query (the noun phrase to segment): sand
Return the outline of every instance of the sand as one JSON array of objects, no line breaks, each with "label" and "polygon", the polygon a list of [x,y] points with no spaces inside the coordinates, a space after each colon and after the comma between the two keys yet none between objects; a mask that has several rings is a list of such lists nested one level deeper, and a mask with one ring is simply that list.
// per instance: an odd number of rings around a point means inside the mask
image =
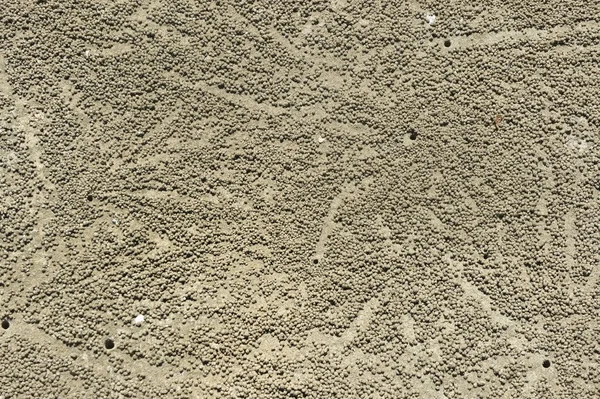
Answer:
[{"label": "sand", "polygon": [[0,380],[0,398],[600,398],[600,2],[591,1],[407,1],[254,1],[128,0],[122,1],[4,0],[0,2]]}]

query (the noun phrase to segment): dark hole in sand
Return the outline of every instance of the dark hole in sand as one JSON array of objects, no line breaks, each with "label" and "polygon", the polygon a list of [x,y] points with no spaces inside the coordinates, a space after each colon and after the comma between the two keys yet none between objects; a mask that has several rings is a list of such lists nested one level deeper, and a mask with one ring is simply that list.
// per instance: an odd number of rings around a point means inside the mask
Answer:
[{"label": "dark hole in sand", "polygon": [[551,362],[548,360],[544,360],[542,365],[543,365],[544,368],[549,368],[551,366]]}]

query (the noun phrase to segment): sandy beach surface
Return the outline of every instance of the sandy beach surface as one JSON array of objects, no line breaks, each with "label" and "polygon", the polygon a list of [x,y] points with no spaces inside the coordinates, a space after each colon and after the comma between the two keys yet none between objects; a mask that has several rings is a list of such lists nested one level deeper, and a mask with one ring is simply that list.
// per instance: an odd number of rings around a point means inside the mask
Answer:
[{"label": "sandy beach surface", "polygon": [[600,398],[600,1],[375,1],[18,0],[0,0],[0,398],[348,399],[353,398]]}]

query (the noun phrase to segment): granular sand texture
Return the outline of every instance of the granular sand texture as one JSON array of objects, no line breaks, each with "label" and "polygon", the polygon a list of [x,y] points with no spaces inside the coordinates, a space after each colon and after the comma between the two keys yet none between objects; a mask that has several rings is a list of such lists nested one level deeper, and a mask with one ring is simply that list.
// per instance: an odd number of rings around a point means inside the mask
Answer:
[{"label": "granular sand texture", "polygon": [[600,398],[600,1],[378,1],[1,0],[0,17],[0,398],[537,398]]}]

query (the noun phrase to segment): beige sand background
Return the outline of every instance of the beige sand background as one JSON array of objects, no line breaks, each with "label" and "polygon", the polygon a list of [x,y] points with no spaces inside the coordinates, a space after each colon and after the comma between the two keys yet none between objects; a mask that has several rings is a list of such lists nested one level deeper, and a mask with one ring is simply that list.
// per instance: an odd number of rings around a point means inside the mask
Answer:
[{"label": "beige sand background", "polygon": [[0,398],[600,398],[600,136],[600,3],[596,1],[356,1],[28,0],[1,0],[0,9]]}]

